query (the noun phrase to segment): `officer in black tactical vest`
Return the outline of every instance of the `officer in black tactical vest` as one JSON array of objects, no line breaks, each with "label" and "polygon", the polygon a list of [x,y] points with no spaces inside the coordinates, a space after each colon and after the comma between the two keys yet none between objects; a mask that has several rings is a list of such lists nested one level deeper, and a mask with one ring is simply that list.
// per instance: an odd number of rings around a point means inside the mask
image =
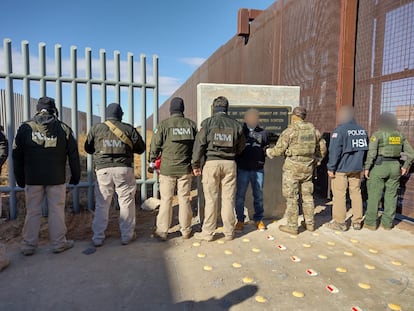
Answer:
[{"label": "officer in black tactical vest", "polygon": [[13,148],[14,172],[18,186],[25,188],[26,206],[26,216],[23,231],[23,238],[21,250],[24,255],[33,255],[37,246],[42,214],[42,204],[45,197],[48,205],[48,217],[50,238],[53,244],[53,252],[59,253],[73,247],[74,242],[66,239],[65,211],[66,189],[66,163],[68,159],[71,172],[70,184],[77,185],[80,179],[80,165],[77,141],[75,140],[71,128],[57,119],[58,112],[53,98],[43,97],[38,100],[36,115],[31,120],[23,123],[18,129]]},{"label": "officer in black tactical vest", "polygon": [[93,234],[92,241],[95,247],[103,246],[105,238],[105,231],[108,225],[109,209],[115,192],[117,193],[120,210],[120,219],[119,223],[120,227],[122,244],[127,245],[136,238],[135,229],[136,220],[135,217],[136,207],[135,202],[136,182],[133,165],[134,157],[134,153],[142,154],[145,150],[145,144],[141,136],[132,125],[121,122],[123,115],[122,107],[116,103],[111,103],[106,109],[106,121],[93,126],[88,134],[84,147],[86,152],[93,155],[96,172],[95,199],[95,215],[92,226]]},{"label": "officer in black tactical vest", "polygon": [[[226,240],[232,240],[234,235],[235,223],[235,214],[234,216],[237,170],[235,157],[243,151],[245,147],[246,141],[242,125],[227,115],[228,108],[229,104],[227,98],[220,96],[213,101],[213,116],[204,120],[201,124],[201,128],[196,137],[193,151],[192,162],[193,172],[196,177],[202,175],[202,180],[205,199],[205,216],[201,233],[195,233],[194,238],[201,240],[212,241],[217,224],[217,219],[219,204],[219,195],[221,191],[221,215],[223,223],[223,231]],[[201,166],[201,161],[204,156],[206,161],[203,169]]]},{"label": "officer in black tactical vest", "polygon": [[155,165],[155,161],[160,155],[162,158],[160,172],[160,186],[161,202],[157,218],[155,235],[161,240],[165,242],[172,220],[172,202],[176,186],[179,204],[179,215],[180,230],[184,239],[188,239],[191,234],[192,211],[190,203],[191,182],[192,178],[191,161],[192,151],[197,130],[196,124],[191,120],[184,117],[184,102],[182,98],[176,97],[171,100],[170,107],[171,116],[159,123],[153,134],[149,156],[149,172],[153,173]]}]

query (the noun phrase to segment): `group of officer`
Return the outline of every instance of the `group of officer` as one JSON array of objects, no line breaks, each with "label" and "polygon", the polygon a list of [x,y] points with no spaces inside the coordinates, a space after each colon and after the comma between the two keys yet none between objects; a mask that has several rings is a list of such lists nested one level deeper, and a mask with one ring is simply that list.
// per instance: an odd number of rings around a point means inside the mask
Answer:
[{"label": "group of officer", "polygon": [[[263,171],[265,158],[284,157],[282,190],[287,202],[286,216],[288,224],[279,226],[279,230],[292,234],[299,234],[298,216],[300,201],[303,209],[304,218],[303,227],[310,231],[315,231],[312,175],[316,167],[320,165],[327,152],[326,142],[313,124],[305,121],[307,113],[304,107],[296,107],[292,112],[291,125],[282,133],[274,147],[269,147],[265,130],[259,126],[259,112],[254,109],[247,110],[244,126],[228,115],[229,101],[222,96],[213,99],[213,115],[203,121],[199,130],[194,122],[184,116],[184,101],[176,96],[170,103],[170,117],[159,123],[153,133],[148,161],[149,173],[159,172],[161,203],[156,222],[155,236],[165,242],[172,220],[172,200],[177,188],[179,207],[179,221],[183,239],[189,239],[192,233],[192,211],[190,203],[192,176],[201,176],[205,201],[205,214],[201,232],[193,234],[197,240],[213,241],[220,206],[225,240],[233,240],[235,230],[242,231],[245,218],[244,201],[248,184],[252,185],[255,213],[253,217],[259,230],[264,230],[263,217]],[[384,112],[379,119],[379,130],[371,136],[369,144],[366,131],[355,122],[353,108],[347,105],[339,110],[339,125],[332,135],[329,148],[328,175],[332,179],[333,203],[333,221],[326,225],[333,230],[346,230],[346,194],[348,189],[352,203],[352,226],[356,231],[362,228],[363,212],[360,186],[362,174],[368,179],[368,203],[364,227],[376,230],[378,208],[385,186],[384,207],[381,223],[384,229],[391,229],[396,211],[397,190],[400,176],[405,174],[414,158],[414,151],[402,133],[397,130],[396,116]],[[37,246],[42,213],[41,206],[46,200],[49,213],[49,231],[54,253],[60,253],[74,246],[73,240],[67,240],[64,209],[66,197],[66,164],[68,160],[71,174],[69,184],[78,185],[81,175],[78,145],[70,127],[59,120],[54,98],[43,97],[38,100],[36,115],[18,128],[13,147],[14,172],[18,186],[25,189],[27,210],[24,226],[21,250],[24,255],[34,255]],[[106,122],[94,125],[88,134],[84,147],[86,152],[93,155],[96,173],[95,200],[95,214],[92,226],[94,247],[100,247],[104,244],[109,210],[113,197],[117,194],[120,210],[121,244],[126,245],[135,240],[135,201],[136,183],[133,169],[134,153],[141,154],[145,151],[145,144],[141,136],[133,126],[122,122],[123,112],[119,104],[113,103],[106,108]],[[0,166],[8,156],[7,141],[2,132],[0,139]],[[405,155],[405,161],[400,170],[400,159],[402,151]]]},{"label": "group of officer", "polygon": [[[346,196],[348,188],[352,209],[352,228],[359,231],[362,227],[363,215],[363,209],[361,193],[361,180],[363,176],[367,179],[368,202],[363,227],[372,231],[378,229],[378,208],[383,197],[383,205],[384,211],[380,219],[381,227],[386,230],[392,229],[397,207],[397,191],[400,184],[400,177],[407,174],[410,166],[414,159],[414,151],[405,137],[398,129],[396,116],[386,111],[379,116],[379,128],[368,141],[367,131],[355,122],[353,107],[345,106],[339,110],[339,125],[332,134],[329,149],[328,175],[332,180],[333,204],[333,221],[327,225],[331,229],[341,231],[347,230],[346,219]],[[400,161],[403,157],[402,166]]]}]

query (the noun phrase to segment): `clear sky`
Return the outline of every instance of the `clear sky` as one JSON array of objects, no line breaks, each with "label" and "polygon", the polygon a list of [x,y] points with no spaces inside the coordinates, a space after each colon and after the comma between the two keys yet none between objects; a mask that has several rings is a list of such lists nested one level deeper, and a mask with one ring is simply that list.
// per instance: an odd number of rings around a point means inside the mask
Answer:
[{"label": "clear sky", "polygon": [[[77,45],[79,57],[84,57],[85,47],[92,47],[93,58],[99,58],[99,49],[105,49],[110,59],[115,49],[121,51],[121,60],[126,60],[127,52],[134,52],[135,60],[139,60],[139,53],[145,53],[149,59],[156,53],[160,59],[161,103],[193,73],[195,69],[219,47],[235,35],[237,27],[237,10],[242,7],[264,9],[270,6],[275,0],[146,0],[121,0],[117,1],[95,0],[1,0],[1,17],[0,38],[10,38],[17,53],[14,66],[16,72],[21,68],[18,57],[21,40],[28,40],[30,44],[30,54],[34,55],[31,67],[36,72],[37,43],[46,42],[48,61],[53,68],[53,59],[54,45],[59,42],[62,46],[63,58],[69,58],[70,45]],[[3,70],[4,62],[1,44],[0,51],[0,70]]]}]

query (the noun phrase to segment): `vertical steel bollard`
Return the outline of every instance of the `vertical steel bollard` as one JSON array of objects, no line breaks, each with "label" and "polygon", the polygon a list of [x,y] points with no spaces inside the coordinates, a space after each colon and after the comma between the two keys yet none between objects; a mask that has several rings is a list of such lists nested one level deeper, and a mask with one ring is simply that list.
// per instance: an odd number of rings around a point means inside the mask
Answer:
[{"label": "vertical steel bollard", "polygon": [[106,117],[106,113],[107,93],[107,87],[105,82],[107,77],[106,72],[106,53],[104,49],[100,49],[100,62],[101,78],[102,82],[101,87],[101,99],[100,108],[101,122],[104,122]]},{"label": "vertical steel bollard", "polygon": [[[140,55],[141,75],[141,85],[142,83],[141,92],[141,122],[142,136],[147,144],[146,121],[146,64],[146,56],[143,54]],[[142,182],[141,187],[141,203],[145,201],[147,197],[146,178],[147,180],[146,171],[146,150],[141,156],[141,178]]]},{"label": "vertical steel bollard", "polygon": [[[72,125],[72,129],[74,133],[75,138],[78,139],[78,106],[77,99],[78,101],[77,90],[77,47],[72,45],[71,50],[71,75],[72,83],[71,81],[72,102],[71,121]],[[74,185],[73,192],[73,208],[75,213],[80,213],[79,200],[79,194],[78,187]]]},{"label": "vertical steel bollard", "polygon": [[56,83],[55,87],[56,91],[56,100],[58,108],[59,114],[59,119],[63,121],[63,108],[62,87],[62,83],[60,79],[61,79],[62,75],[61,54],[61,45],[57,44],[55,46],[55,61],[56,79]]},{"label": "vertical steel bollard", "polygon": [[23,101],[24,99],[23,108],[23,118],[26,122],[31,117],[30,100],[30,81],[28,76],[30,75],[30,69],[29,46],[28,41],[22,41],[21,46],[22,51],[23,67],[23,71],[24,75],[23,80]]},{"label": "vertical steel bollard", "polygon": [[[159,60],[157,55],[153,55],[153,74],[154,80],[153,101],[153,129],[155,129],[156,128],[159,121],[158,111],[159,105],[159,75],[158,77],[159,71]],[[154,178],[155,180],[153,186],[153,197],[158,198],[159,198],[158,193],[159,188],[158,179],[158,174],[154,174]]]},{"label": "vertical steel bollard", "polygon": [[[89,132],[92,126],[93,110],[92,85],[91,81],[92,77],[92,67],[91,52],[92,54],[90,47],[85,49],[86,73],[86,77],[87,81],[86,86],[86,105],[87,115],[86,117],[87,133]],[[92,155],[87,154],[87,169],[88,191],[88,210],[93,210],[93,180]]]},{"label": "vertical steel bollard", "polygon": [[[12,72],[12,48],[10,39],[5,39],[3,43],[5,67],[7,76],[5,78],[6,97],[7,123],[6,125],[7,129],[7,135],[9,143],[9,150],[12,150],[15,130],[14,117],[14,109],[13,86],[13,80],[10,75]],[[10,187],[10,219],[16,219],[17,214],[16,205],[16,183],[14,174],[13,169],[13,161],[12,157],[9,157],[8,162],[9,183]]]}]

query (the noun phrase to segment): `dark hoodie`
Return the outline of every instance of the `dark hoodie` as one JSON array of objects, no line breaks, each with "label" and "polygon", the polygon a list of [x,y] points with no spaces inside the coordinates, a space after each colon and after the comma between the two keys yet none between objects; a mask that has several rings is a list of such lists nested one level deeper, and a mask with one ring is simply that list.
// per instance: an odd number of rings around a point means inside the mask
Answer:
[{"label": "dark hoodie", "polygon": [[260,170],[264,168],[265,160],[265,153],[264,149],[268,144],[268,136],[266,131],[262,128],[258,126],[254,129],[250,130],[245,123],[243,127],[243,132],[246,138],[246,146],[242,153],[236,157],[237,167],[243,170]]},{"label": "dark hoodie", "polygon": [[26,185],[58,185],[66,183],[66,162],[68,158],[71,172],[70,184],[78,184],[80,179],[80,163],[77,143],[69,126],[58,120],[56,116],[47,112],[43,111],[36,114],[33,119],[22,124],[18,130],[14,143],[12,156],[14,163],[14,172],[17,183],[21,188]]}]

